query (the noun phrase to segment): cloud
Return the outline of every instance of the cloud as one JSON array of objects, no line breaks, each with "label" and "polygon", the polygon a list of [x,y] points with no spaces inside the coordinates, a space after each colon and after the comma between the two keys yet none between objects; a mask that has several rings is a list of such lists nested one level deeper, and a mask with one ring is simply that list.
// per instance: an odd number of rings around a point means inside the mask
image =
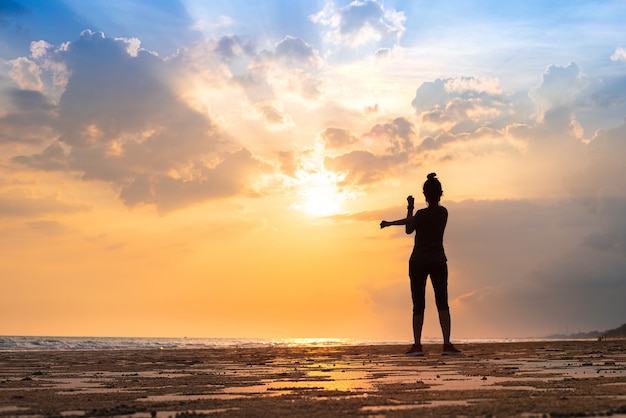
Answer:
[{"label": "cloud", "polygon": [[[549,155],[553,156],[569,147],[567,155],[577,160],[582,150],[577,144],[586,140],[584,123],[595,118],[598,112],[590,105],[599,100],[611,100],[615,103],[619,102],[618,98],[606,99],[606,83],[590,83],[588,77],[582,73],[576,64],[572,63],[565,67],[550,66],[543,75],[540,83],[528,91],[506,92],[495,79],[481,79],[470,77],[451,78],[422,83],[416,91],[412,104],[417,116],[421,139],[418,149],[432,157],[458,158],[463,155],[484,155],[497,152],[504,152],[511,156],[529,151],[528,146],[535,147],[531,154],[534,163],[547,161]],[[582,121],[577,118],[580,113],[584,114]]]},{"label": "cloud", "polygon": [[244,56],[253,56],[255,53],[255,49],[253,44],[244,41],[239,37],[235,35],[221,37],[217,42],[215,49],[219,56],[228,61],[231,61],[237,57]]},{"label": "cloud", "polygon": [[530,90],[529,95],[535,102],[541,111],[545,111],[560,107],[568,107],[573,105],[577,96],[589,83],[588,77],[580,71],[579,67],[575,63],[571,63],[567,66],[562,66],[550,65],[543,74],[540,84],[534,87]]},{"label": "cloud", "polygon": [[18,84],[21,89],[28,90],[35,90],[40,91],[43,87],[43,83],[40,77],[41,75],[41,70],[37,64],[25,57],[20,57],[16,59],[8,62],[12,65],[12,70],[8,73],[14,81]]},{"label": "cloud", "polygon": [[430,82],[425,82],[420,85],[411,103],[421,124],[422,131],[432,135],[440,131],[471,132],[481,127],[503,127],[509,124],[526,120],[525,104],[516,96],[506,93],[495,79],[479,79],[471,77],[440,79]]},{"label": "cloud", "polygon": [[16,156],[11,159],[15,162],[35,169],[46,171],[62,171],[69,170],[70,166],[66,152],[62,144],[58,142],[55,142],[44,149],[41,153],[28,156]]},{"label": "cloud", "polygon": [[[108,182],[120,190],[120,197],[127,205],[154,204],[161,211],[167,211],[208,200],[250,192],[246,179],[269,169],[249,152],[228,139],[211,119],[191,108],[179,98],[168,81],[171,69],[169,63],[144,50],[129,50],[129,40],[106,38],[103,34],[84,31],[78,40],[54,51],[47,58],[61,61],[71,75],[60,99],[54,124],[58,131],[58,139],[39,154],[16,156],[14,161],[39,170],[66,170],[80,173],[83,180],[96,180]],[[44,102],[42,97],[31,94],[31,101],[38,99],[40,103]],[[28,119],[36,126],[41,124],[31,115]]]},{"label": "cloud", "polygon": [[618,47],[610,58],[613,61],[626,61],[626,49],[622,47]]},{"label": "cloud", "polygon": [[294,152],[292,151],[278,151],[278,159],[280,166],[281,172],[291,177],[295,177],[298,167]]},{"label": "cloud", "polygon": [[404,117],[399,117],[387,123],[375,125],[366,136],[377,140],[381,140],[387,142],[386,152],[395,155],[412,152],[414,148],[414,142],[416,138],[416,134],[412,123]]},{"label": "cloud", "polygon": [[258,53],[253,43],[243,41],[237,36],[226,36],[219,39],[212,52],[216,52],[227,68],[226,79],[234,85],[239,86],[268,128],[273,129],[283,129],[292,125],[292,117],[283,110],[280,95],[287,94],[299,93],[302,98],[311,99],[318,97],[320,83],[315,74],[316,70],[322,65],[322,61],[317,51],[303,40],[292,36],[287,36],[275,44],[273,50],[262,50]]},{"label": "cloud", "polygon": [[319,54],[311,46],[301,39],[291,36],[287,36],[276,45],[274,54],[277,59],[289,65],[300,65],[316,67],[320,62]]},{"label": "cloud", "polygon": [[311,16],[311,21],[328,28],[325,37],[330,44],[337,45],[344,45],[350,47],[356,47],[366,44],[384,41],[395,41],[400,38],[405,29],[404,25],[406,18],[403,12],[392,10],[385,10],[383,4],[373,0],[355,1],[344,7],[338,7],[333,3],[327,3],[323,10]]},{"label": "cloud", "polygon": [[0,143],[7,143],[38,144],[43,142],[54,136],[53,127],[55,123],[57,107],[50,102],[41,92],[34,90],[11,89],[6,92],[6,96],[11,104],[13,109],[9,110],[6,114],[0,116]]},{"label": "cloud", "polygon": [[[345,174],[344,183],[362,186],[380,181],[392,173],[400,172],[410,161],[410,157],[415,148],[414,143],[416,136],[412,123],[404,117],[398,117],[389,122],[375,125],[364,136],[371,144],[371,150],[361,149],[353,150],[337,156],[325,158],[324,165],[327,169]],[[339,149],[348,145],[358,144],[358,137],[348,130],[336,128],[328,128],[321,135],[329,149]]]},{"label": "cloud", "polygon": [[359,140],[358,136],[354,133],[347,129],[337,128],[331,127],[325,129],[320,135],[324,142],[326,149],[337,149],[346,147],[357,143]]},{"label": "cloud", "polygon": [[[455,325],[455,335],[471,336],[471,331],[479,324],[486,334],[508,336],[543,336],[563,329],[568,325],[591,329],[618,321],[626,315],[626,308],[622,301],[626,285],[626,279],[622,273],[626,268],[624,253],[613,246],[600,249],[589,245],[587,238],[593,233],[611,231],[615,225],[608,224],[603,228],[605,213],[591,213],[582,205],[570,199],[552,200],[510,200],[443,202],[450,214],[444,242],[450,269],[449,287],[451,310]],[[393,310],[403,293],[408,298],[407,289],[394,285],[371,292],[381,292],[380,296],[372,299],[376,311],[384,312]],[[356,214],[351,218],[369,222],[397,217],[397,207],[381,213]],[[626,198],[613,201],[612,206],[613,219],[623,227],[626,214]],[[399,232],[386,238],[405,242],[412,239]],[[407,264],[410,251],[405,256]]]},{"label": "cloud", "polygon": [[368,151],[359,150],[350,152],[336,157],[327,157],[324,161],[324,166],[328,169],[337,172],[346,173],[345,183],[356,185],[365,185],[379,181],[388,175],[390,170],[395,169],[402,160],[406,160],[406,156],[402,156],[376,155]]}]

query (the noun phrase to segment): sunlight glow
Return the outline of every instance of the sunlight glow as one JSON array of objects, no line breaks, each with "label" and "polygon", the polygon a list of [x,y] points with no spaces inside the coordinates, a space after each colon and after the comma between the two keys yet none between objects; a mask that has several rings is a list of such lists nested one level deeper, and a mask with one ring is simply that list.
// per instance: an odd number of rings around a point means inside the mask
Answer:
[{"label": "sunlight glow", "polygon": [[339,185],[345,180],[345,174],[329,171],[324,166],[325,151],[319,142],[305,158],[301,159],[295,177],[295,187],[298,199],[292,206],[293,209],[301,210],[311,216],[318,217],[323,217],[333,215],[341,212],[343,204],[351,195]]},{"label": "sunlight glow", "polygon": [[343,196],[335,191],[332,187],[322,186],[316,186],[304,191],[304,197],[303,206],[305,211],[309,214],[315,216],[327,216],[337,213],[341,208],[341,202],[345,200]]}]

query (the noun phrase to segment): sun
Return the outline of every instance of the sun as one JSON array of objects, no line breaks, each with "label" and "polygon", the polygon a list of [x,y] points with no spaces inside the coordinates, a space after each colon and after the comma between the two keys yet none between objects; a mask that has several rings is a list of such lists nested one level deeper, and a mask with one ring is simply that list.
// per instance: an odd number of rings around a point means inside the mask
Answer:
[{"label": "sun", "polygon": [[343,196],[331,187],[316,186],[303,190],[303,199],[302,203],[304,211],[309,215],[321,217],[336,214],[341,210],[342,202],[344,200]]},{"label": "sun", "polygon": [[346,193],[341,191],[340,187],[337,184],[340,179],[337,174],[326,170],[317,170],[313,172],[298,172],[298,180],[297,193],[299,197],[299,201],[295,206],[311,216],[320,217],[330,216],[340,212],[347,197]]},{"label": "sun", "polygon": [[343,185],[346,179],[346,174],[329,170],[325,166],[326,153],[323,144],[319,142],[299,160],[295,176],[291,177],[289,182],[295,192],[296,201],[292,203],[292,207],[314,217],[326,217],[341,213],[345,201],[353,198],[352,193],[347,191]]}]

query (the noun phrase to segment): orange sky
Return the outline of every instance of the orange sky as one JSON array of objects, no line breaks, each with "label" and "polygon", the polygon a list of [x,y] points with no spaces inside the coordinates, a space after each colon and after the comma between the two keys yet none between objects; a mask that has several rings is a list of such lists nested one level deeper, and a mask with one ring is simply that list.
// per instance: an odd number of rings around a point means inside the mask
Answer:
[{"label": "orange sky", "polygon": [[[444,186],[443,202],[450,214],[445,243],[449,261],[453,338],[523,337],[611,328],[625,322],[626,189],[624,185],[626,66],[622,5],[605,5],[583,25],[576,18],[580,10],[551,10],[541,22],[530,11],[495,14],[477,4],[453,15],[459,31],[446,30],[435,18],[427,23],[410,2],[392,5],[372,0],[292,6],[254,4],[267,12],[264,27],[252,10],[231,9],[224,3],[180,2],[179,8],[145,4],[143,19],[134,9],[124,13],[104,3],[49,3],[65,30],[46,28],[37,5],[0,9],[6,23],[0,44],[0,335],[34,335],[309,338],[322,337],[409,341],[411,306],[407,267],[413,239],[400,228],[379,230],[379,221],[403,218],[409,193],[421,204],[421,186],[428,173],[436,171]],[[440,337],[432,291],[428,287],[425,337]],[[548,40],[536,35],[553,19],[563,19]],[[612,28],[612,36],[591,36],[597,27]],[[433,6],[433,17],[451,12]],[[587,34],[585,46],[572,43]]]}]

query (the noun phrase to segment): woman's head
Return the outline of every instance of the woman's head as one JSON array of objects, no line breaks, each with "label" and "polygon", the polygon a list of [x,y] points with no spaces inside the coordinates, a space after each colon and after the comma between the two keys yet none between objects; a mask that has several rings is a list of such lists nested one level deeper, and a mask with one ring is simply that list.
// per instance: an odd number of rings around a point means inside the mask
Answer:
[{"label": "woman's head", "polygon": [[435,203],[439,202],[441,197],[443,193],[442,186],[440,182],[436,177],[436,173],[431,173],[427,175],[427,179],[423,186],[423,192],[427,201],[429,202]]}]

